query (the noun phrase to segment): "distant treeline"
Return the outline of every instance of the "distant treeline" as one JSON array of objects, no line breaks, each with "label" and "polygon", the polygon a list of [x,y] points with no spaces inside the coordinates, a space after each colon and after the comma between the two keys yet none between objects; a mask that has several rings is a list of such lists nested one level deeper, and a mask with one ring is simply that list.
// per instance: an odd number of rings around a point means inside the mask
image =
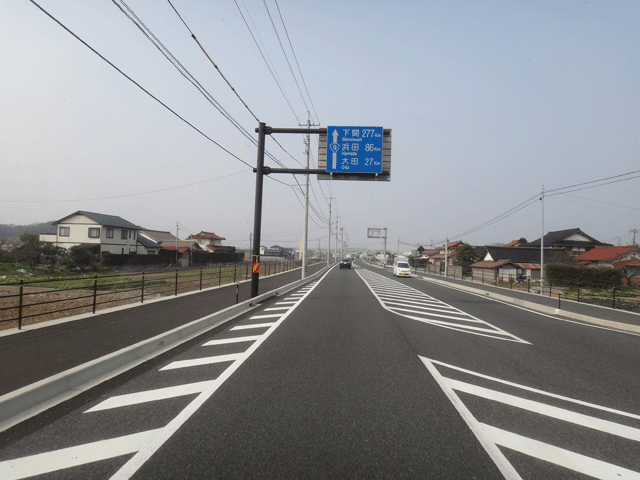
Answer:
[{"label": "distant treeline", "polygon": [[46,222],[44,223],[36,223],[28,225],[24,225],[0,224],[0,238],[8,240],[18,240],[22,234],[26,233],[38,235],[52,230],[51,222]]}]

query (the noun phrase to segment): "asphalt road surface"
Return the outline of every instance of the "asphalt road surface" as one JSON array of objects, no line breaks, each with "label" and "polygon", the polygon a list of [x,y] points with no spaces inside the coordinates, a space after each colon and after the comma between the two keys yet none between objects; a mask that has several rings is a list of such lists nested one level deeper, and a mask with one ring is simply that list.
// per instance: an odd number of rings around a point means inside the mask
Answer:
[{"label": "asphalt road surface", "polygon": [[558,319],[417,279],[394,279],[390,272],[356,265],[354,270],[333,268],[322,278],[282,297],[276,297],[244,316],[0,434],[0,478],[214,478],[285,478],[584,479],[589,478],[640,479],[640,336]]}]

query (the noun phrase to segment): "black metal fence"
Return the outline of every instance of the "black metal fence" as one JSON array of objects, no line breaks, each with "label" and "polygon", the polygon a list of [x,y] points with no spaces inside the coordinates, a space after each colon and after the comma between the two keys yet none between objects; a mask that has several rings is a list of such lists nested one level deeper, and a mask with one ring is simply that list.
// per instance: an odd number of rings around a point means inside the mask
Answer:
[{"label": "black metal fence", "polygon": [[[0,328],[11,328],[10,322],[17,323],[18,329],[22,328],[24,322],[35,323],[82,313],[95,312],[101,309],[133,303],[142,303],[146,300],[204,289],[251,279],[252,272],[250,263],[197,269],[182,269],[136,273],[34,280],[0,284]],[[281,262],[268,262],[260,264],[260,276],[269,276],[300,268],[300,261],[289,260]]]},{"label": "black metal fence", "polygon": [[[600,285],[585,284],[577,285],[555,284],[551,281],[545,281],[541,287],[539,279],[535,279],[521,275],[511,274],[498,275],[491,271],[478,271],[464,275],[462,267],[456,266],[448,266],[447,277],[461,280],[474,282],[531,293],[536,293],[558,299],[559,307],[562,299],[566,299],[612,308],[640,313],[640,287],[631,285],[625,285],[617,287],[611,287]],[[418,266],[416,271],[434,275],[445,276],[444,271],[437,266],[429,264],[424,266]]]}]

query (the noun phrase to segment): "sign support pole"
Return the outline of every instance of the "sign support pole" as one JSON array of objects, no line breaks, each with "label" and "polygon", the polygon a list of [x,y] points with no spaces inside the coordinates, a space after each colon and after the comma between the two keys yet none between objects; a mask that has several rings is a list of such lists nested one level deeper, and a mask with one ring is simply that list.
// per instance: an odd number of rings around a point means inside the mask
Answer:
[{"label": "sign support pole", "polygon": [[257,154],[256,177],[255,203],[254,212],[254,228],[252,256],[251,298],[257,297],[259,290],[260,247],[261,237],[261,227],[262,205],[264,170],[264,157],[266,129],[266,124],[260,121],[258,131],[258,149]]}]

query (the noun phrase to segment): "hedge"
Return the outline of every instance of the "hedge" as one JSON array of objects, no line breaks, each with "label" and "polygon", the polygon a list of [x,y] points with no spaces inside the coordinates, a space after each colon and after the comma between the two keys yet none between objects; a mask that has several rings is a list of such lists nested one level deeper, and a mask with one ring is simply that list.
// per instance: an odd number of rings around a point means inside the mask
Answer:
[{"label": "hedge", "polygon": [[546,275],[548,280],[554,285],[578,285],[599,286],[604,288],[617,287],[621,287],[624,276],[622,271],[617,269],[590,267],[585,267],[557,264],[550,264],[546,266]]}]

